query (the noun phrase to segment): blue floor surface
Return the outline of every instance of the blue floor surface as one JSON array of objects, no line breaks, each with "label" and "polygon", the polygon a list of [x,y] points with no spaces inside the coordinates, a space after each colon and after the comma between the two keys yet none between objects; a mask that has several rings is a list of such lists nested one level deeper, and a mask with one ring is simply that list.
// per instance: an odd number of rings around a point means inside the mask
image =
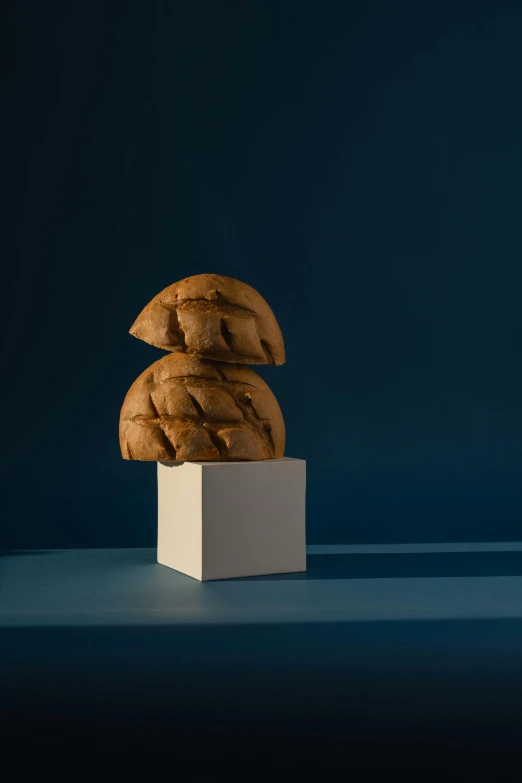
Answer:
[{"label": "blue floor surface", "polygon": [[489,550],[471,545],[414,551],[409,548],[331,548],[308,553],[308,573],[200,583],[154,563],[154,549],[16,552],[0,559],[0,740],[19,763],[32,759],[40,768],[80,762],[84,768],[151,771],[155,764],[169,765],[186,780],[322,780],[340,776],[357,780],[390,779],[390,771],[401,767],[401,780],[518,780],[508,770],[519,769],[522,728],[522,546],[512,542]]}]

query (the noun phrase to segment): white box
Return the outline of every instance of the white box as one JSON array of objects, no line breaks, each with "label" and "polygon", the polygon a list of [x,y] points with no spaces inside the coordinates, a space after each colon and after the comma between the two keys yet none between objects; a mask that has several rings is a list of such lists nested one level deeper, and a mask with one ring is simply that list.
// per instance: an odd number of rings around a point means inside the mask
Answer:
[{"label": "white box", "polygon": [[306,571],[305,507],[306,461],[298,459],[283,458],[270,460],[247,462],[158,462],[158,562],[201,581],[281,573]]}]

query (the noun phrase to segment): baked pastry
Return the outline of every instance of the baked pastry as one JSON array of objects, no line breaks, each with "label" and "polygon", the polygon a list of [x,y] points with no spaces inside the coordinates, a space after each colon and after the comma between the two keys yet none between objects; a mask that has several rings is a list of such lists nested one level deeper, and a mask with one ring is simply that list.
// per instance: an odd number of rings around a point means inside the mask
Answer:
[{"label": "baked pastry", "polygon": [[269,364],[280,365],[285,362],[285,352],[282,334],[273,312],[262,296],[249,286],[233,278],[212,274],[201,274],[186,278],[169,286],[152,299],[137,318],[130,330],[132,335],[164,350],[190,354],[217,361],[250,364]]},{"label": "baked pastry", "polygon": [[285,429],[282,414],[276,399],[268,386],[259,375],[244,365],[209,361],[181,353],[171,353],[157,361],[141,374],[128,391],[121,410],[119,434],[122,454],[125,459],[152,461],[210,461],[261,460],[282,457],[284,453]]}]

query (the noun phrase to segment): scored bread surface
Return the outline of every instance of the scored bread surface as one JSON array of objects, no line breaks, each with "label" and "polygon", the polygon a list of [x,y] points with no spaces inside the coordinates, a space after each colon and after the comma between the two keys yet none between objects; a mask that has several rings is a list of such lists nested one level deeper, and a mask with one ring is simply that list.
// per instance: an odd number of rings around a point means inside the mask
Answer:
[{"label": "scored bread surface", "polygon": [[246,366],[209,361],[181,353],[172,353],[157,361],[141,374],[128,391],[120,415],[120,444],[123,457],[130,460],[161,461],[208,461],[261,460],[283,457],[285,442],[285,429],[282,414],[276,399],[268,386],[259,375]]},{"label": "scored bread surface", "polygon": [[194,355],[217,361],[247,364],[269,364],[280,365],[285,362],[285,352],[282,334],[272,310],[260,294],[249,286],[233,278],[212,274],[201,274],[186,278],[169,286],[152,299],[140,314],[130,329],[130,333],[150,344],[169,351]]}]

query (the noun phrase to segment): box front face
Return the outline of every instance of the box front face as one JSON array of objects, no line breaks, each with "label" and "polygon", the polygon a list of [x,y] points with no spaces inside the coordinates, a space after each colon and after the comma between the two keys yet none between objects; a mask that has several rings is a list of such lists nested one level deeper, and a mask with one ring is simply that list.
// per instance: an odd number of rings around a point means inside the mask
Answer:
[{"label": "box front face", "polygon": [[203,580],[265,574],[306,570],[305,537],[305,507],[306,463],[301,460],[283,459],[244,463],[222,463],[203,467]]},{"label": "box front face", "polygon": [[202,470],[200,466],[189,463],[158,463],[158,562],[200,580],[202,579]]}]

